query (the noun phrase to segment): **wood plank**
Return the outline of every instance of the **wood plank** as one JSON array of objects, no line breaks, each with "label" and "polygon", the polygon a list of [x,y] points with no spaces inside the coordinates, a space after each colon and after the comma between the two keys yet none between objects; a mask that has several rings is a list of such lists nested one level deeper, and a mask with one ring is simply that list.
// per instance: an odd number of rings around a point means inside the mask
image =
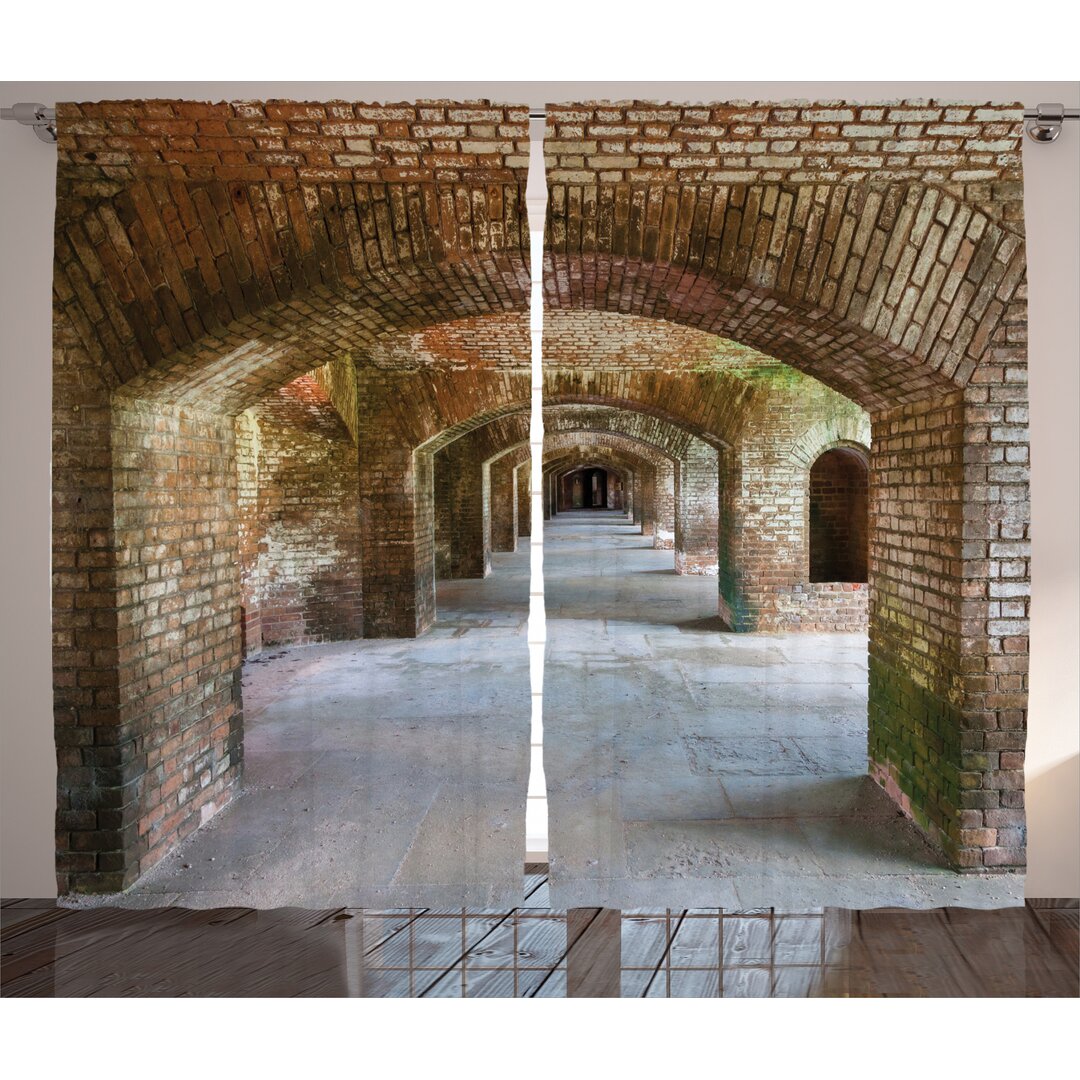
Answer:
[{"label": "wood plank", "polygon": [[611,909],[579,909],[570,909],[567,915],[566,931],[567,939],[567,997],[620,997],[621,942],[621,912]]}]

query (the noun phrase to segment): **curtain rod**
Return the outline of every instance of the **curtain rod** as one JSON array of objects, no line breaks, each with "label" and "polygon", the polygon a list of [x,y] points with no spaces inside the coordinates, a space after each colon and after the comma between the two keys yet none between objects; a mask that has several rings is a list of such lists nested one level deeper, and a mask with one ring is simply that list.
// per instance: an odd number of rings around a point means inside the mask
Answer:
[{"label": "curtain rod", "polygon": [[[1041,103],[1033,109],[1025,109],[1026,132],[1032,140],[1041,143],[1055,142],[1061,131],[1062,123],[1066,120],[1080,120],[1080,108],[1067,108],[1059,103]],[[33,129],[37,137],[43,142],[56,143],[55,109],[39,103],[17,103],[13,107],[0,109],[0,119],[14,120]],[[546,110],[533,108],[529,113],[530,119],[546,119]]]}]

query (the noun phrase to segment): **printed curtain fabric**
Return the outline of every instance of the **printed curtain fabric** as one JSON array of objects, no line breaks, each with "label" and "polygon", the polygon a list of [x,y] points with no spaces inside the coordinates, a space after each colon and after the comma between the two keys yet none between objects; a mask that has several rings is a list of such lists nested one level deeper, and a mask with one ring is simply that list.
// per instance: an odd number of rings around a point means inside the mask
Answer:
[{"label": "printed curtain fabric", "polygon": [[[60,893],[122,903],[252,907],[738,909],[1002,904],[1022,898],[1028,582],[1028,484],[1021,106],[978,103],[585,102],[530,108],[482,101],[396,103],[127,101],[59,105],[54,320],[54,636]],[[545,891],[525,897],[525,860],[548,863]]]}]

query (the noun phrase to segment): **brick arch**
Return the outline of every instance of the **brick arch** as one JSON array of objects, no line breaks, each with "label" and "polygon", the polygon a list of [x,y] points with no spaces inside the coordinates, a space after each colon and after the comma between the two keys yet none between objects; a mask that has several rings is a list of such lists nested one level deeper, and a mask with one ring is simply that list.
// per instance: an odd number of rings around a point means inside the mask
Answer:
[{"label": "brick arch", "polygon": [[[529,275],[523,192],[527,169],[528,111],[520,107],[440,102],[386,107],[347,103],[225,103],[171,102],[58,104],[58,196],[55,306],[114,387],[159,371],[217,365],[240,350],[250,372],[253,342],[277,385],[331,358],[346,332],[353,347],[362,347],[389,332],[496,311],[526,311]],[[470,131],[495,124],[505,133],[482,154]]]},{"label": "brick arch", "polygon": [[[635,447],[632,451],[597,442],[583,447],[576,445],[545,453],[544,476],[557,475],[567,469],[575,469],[595,464],[604,466],[637,484],[646,476],[652,481],[655,476],[656,464],[650,461],[644,448]],[[635,490],[635,497],[641,493]]]},{"label": "brick arch", "polygon": [[864,458],[869,460],[871,436],[869,418],[852,414],[842,414],[820,420],[805,432],[791,447],[790,454],[792,461],[808,469],[823,452],[836,446],[845,445],[859,448]]},{"label": "brick arch", "polygon": [[[669,535],[668,547],[674,538],[674,477],[677,460],[662,448],[637,436],[610,430],[592,430],[581,428],[562,431],[556,434],[545,434],[543,472],[546,478],[562,460],[581,454],[603,455],[618,459],[634,472],[646,476],[647,491],[636,509],[643,511],[649,506],[649,536]],[[658,518],[664,523],[658,532],[654,527]],[[554,509],[548,498],[547,510]],[[664,509],[657,510],[658,501]]]},{"label": "brick arch", "polygon": [[683,459],[694,442],[704,442],[715,447],[719,440],[714,436],[707,438],[700,433],[696,424],[682,422],[682,418],[666,409],[651,408],[642,400],[614,397],[596,401],[592,395],[567,393],[558,395],[545,393],[544,402],[545,439],[549,431],[554,435],[566,431],[591,431],[621,434],[658,448],[674,459]]},{"label": "brick arch", "polygon": [[[892,196],[900,206],[885,228],[878,225],[888,192],[836,187],[838,208],[819,206],[820,218],[838,217],[832,240],[853,244],[841,259],[828,239],[796,228],[777,208],[813,204],[813,188],[785,191],[778,186],[740,193],[740,205],[711,208],[725,188],[702,195],[711,209],[696,220],[703,224],[714,214],[740,222],[747,201],[771,206],[776,217],[768,218],[758,206],[749,235],[735,225],[730,251],[712,269],[688,261],[649,259],[609,249],[560,251],[549,232],[545,303],[556,309],[596,308],[663,319],[737,341],[801,370],[869,409],[908,403],[968,383],[1025,277],[1023,241],[974,210],[949,200],[948,226],[933,223],[940,196],[933,189],[913,185]],[[795,276],[795,262],[807,259],[802,275]],[[779,252],[772,260],[762,237]],[[790,264],[781,276],[781,259]]]},{"label": "brick arch", "polygon": [[[493,404],[487,403],[488,407],[453,423],[430,435],[415,447],[416,452],[434,454],[458,440],[473,433],[482,433],[483,437],[491,456],[505,448],[508,440],[513,440],[521,430],[528,431],[529,423],[530,401],[519,396],[519,388],[515,387],[506,394],[507,400]],[[460,414],[452,406],[441,413],[439,422],[444,422]],[[505,388],[506,384],[502,384],[493,391],[497,402],[500,389]]]},{"label": "brick arch", "polygon": [[[594,465],[605,468],[619,476],[623,483],[636,523],[640,523],[644,500],[648,498],[651,504],[656,482],[656,468],[645,457],[602,445],[568,447],[562,451],[556,451],[557,457],[545,456],[544,472],[547,516],[551,517],[556,512],[557,488],[552,492],[549,485],[557,485],[567,472]],[[669,526],[673,532],[673,521]]]},{"label": "brick arch", "polygon": [[[929,154],[912,159],[903,170],[836,151],[850,142],[828,138],[828,124],[804,124],[799,113],[820,109],[759,107],[751,121],[732,120],[732,108],[586,103],[549,109],[547,135],[549,198],[545,244],[546,305],[552,310],[612,310],[684,324],[742,343],[804,371],[871,410],[895,406],[968,384],[1013,302],[1021,296],[1026,267],[1018,195],[1020,125],[1016,116],[970,116],[952,146],[957,182],[947,182]],[[794,142],[764,168],[733,167],[730,144],[752,124],[769,127],[769,137],[783,141],[785,126],[806,143],[803,155],[790,154]],[[971,132],[987,122],[998,139],[996,159],[986,154]],[[966,183],[976,161],[995,188]],[[971,139],[971,160],[954,151]]]},{"label": "brick arch", "polygon": [[[1027,456],[1025,255],[1022,230],[1021,113],[1014,107],[901,102],[882,105],[739,103],[696,106],[586,102],[549,108],[547,141],[549,194],[545,259],[546,308],[556,313],[618,312],[680,324],[748,346],[816,378],[871,412],[871,490],[869,752],[871,774],[961,869],[1017,868],[1024,864],[1023,751],[1025,738],[1029,531]],[[769,441],[740,427],[724,488],[751,496],[725,510],[739,554],[733,573],[721,572],[721,598],[739,629],[778,626],[807,607],[798,548],[764,510],[780,494],[798,522],[799,484],[790,502],[783,491],[805,468],[804,429]],[[546,373],[545,395],[644,408],[702,433],[732,431],[712,419],[707,376],[654,365],[650,372],[616,361],[594,367],[582,356]],[[748,412],[765,421],[766,394]],[[1007,558],[1011,577],[996,577]]]},{"label": "brick arch", "polygon": [[663,445],[650,442],[638,435],[611,429],[591,429],[583,426],[570,428],[551,434],[545,434],[544,451],[545,469],[550,454],[571,450],[583,444],[590,449],[608,449],[628,455],[632,455],[654,467],[666,462],[673,466],[678,459]]},{"label": "brick arch", "polygon": [[837,440],[819,450],[806,472],[805,523],[808,582],[867,582],[869,512],[868,493],[869,471],[869,449],[863,444],[846,440]]}]

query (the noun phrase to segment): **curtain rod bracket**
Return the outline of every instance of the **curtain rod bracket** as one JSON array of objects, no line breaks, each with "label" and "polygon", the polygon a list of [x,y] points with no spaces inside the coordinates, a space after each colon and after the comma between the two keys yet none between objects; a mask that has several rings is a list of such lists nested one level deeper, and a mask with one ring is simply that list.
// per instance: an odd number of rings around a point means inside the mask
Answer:
[{"label": "curtain rod bracket", "polygon": [[1060,103],[1040,103],[1035,110],[1025,110],[1026,132],[1034,142],[1045,143],[1053,142],[1059,137],[1064,120],[1080,120],[1080,109],[1067,109]]},{"label": "curtain rod bracket", "polygon": [[48,143],[57,143],[57,136],[55,118],[55,109],[47,107],[40,103],[24,103],[16,103],[13,107],[0,109],[0,119],[15,120],[21,124],[32,127],[39,140]]}]

